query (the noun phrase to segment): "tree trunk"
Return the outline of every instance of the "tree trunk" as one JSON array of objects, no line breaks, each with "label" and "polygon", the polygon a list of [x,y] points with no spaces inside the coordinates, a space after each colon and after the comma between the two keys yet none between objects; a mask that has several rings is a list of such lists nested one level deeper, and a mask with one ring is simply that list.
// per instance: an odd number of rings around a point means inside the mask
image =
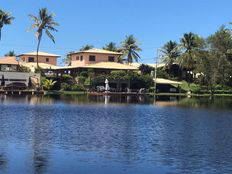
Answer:
[{"label": "tree trunk", "polygon": [[39,58],[38,54],[41,40],[41,37],[38,37],[38,41],[36,54],[37,68],[38,69],[39,69],[39,65],[38,56]]}]

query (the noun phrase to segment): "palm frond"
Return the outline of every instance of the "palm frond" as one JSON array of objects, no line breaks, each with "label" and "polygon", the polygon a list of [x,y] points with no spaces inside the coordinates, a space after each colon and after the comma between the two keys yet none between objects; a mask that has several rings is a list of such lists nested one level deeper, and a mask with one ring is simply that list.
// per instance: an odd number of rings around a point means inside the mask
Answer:
[{"label": "palm frond", "polygon": [[53,42],[54,43],[55,43],[55,39],[54,36],[50,33],[48,29],[45,30],[47,35]]}]

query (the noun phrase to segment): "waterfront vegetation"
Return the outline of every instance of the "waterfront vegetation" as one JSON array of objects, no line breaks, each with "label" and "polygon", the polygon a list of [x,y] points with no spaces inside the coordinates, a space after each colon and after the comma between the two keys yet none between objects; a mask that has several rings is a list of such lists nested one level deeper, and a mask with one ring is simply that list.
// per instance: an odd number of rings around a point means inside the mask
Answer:
[{"label": "waterfront vegetation", "polygon": [[[183,83],[180,87],[182,93],[190,92],[194,94],[232,94],[232,34],[231,29],[221,26],[216,32],[205,38],[192,32],[184,33],[179,42],[170,40],[159,50],[160,52],[159,60],[166,65],[157,69],[157,77],[180,81]],[[152,77],[153,79],[155,68],[142,64],[139,68],[139,72],[121,71],[113,71],[108,74],[95,75],[92,70],[85,71],[75,76],[62,75],[62,77],[57,80],[56,78],[52,79],[49,76],[48,81],[44,80],[41,82],[45,89],[49,90],[78,91],[85,91],[92,90],[96,84],[106,78],[115,81],[125,80],[132,84],[137,85],[136,88],[146,88],[147,92],[152,92],[153,88]],[[137,40],[133,35],[129,35],[118,45],[114,42],[110,42],[103,47],[103,49],[122,53],[122,55],[119,59],[119,63],[125,63],[130,64],[137,61],[141,58],[139,54],[141,50],[140,45]],[[55,43],[55,39],[51,32],[52,31],[58,31],[55,27],[59,24],[54,21],[54,17],[53,13],[49,13],[46,8],[39,9],[39,16],[29,15],[34,22],[31,27],[31,29],[37,29],[35,34],[38,40],[37,49],[37,66],[38,64],[38,52],[43,33],[44,31],[50,39]],[[4,25],[11,24],[14,18],[10,13],[0,10],[0,40],[1,38],[1,30]],[[87,50],[93,48],[93,45],[87,44],[80,49],[80,51]],[[64,61],[68,66],[71,63],[70,56],[67,56]],[[5,55],[15,55],[15,52],[10,52]],[[177,72],[173,67],[178,66]],[[29,71],[24,68],[20,68],[24,71]],[[186,74],[183,76],[183,71]]]}]

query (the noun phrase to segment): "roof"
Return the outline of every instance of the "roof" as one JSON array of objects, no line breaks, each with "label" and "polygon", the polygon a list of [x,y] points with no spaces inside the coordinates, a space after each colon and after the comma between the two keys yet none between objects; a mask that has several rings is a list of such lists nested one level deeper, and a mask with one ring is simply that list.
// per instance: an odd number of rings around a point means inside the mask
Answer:
[{"label": "roof", "polygon": [[177,81],[173,81],[168,79],[160,78],[155,78],[157,79],[153,79],[155,83],[156,82],[158,84],[168,84],[177,85],[181,85],[182,83]]},{"label": "roof", "polygon": [[17,61],[15,56],[10,56],[6,57],[0,58],[0,64],[14,65],[18,65],[18,61]]},{"label": "roof", "polygon": [[73,52],[69,53],[69,55],[81,53],[88,53],[103,54],[118,55],[122,55],[122,53],[115,52],[102,49],[93,48],[93,49],[86,50],[82,51]]},{"label": "roof", "polygon": [[90,64],[83,66],[75,66],[59,67],[54,69],[67,69],[82,68],[86,68],[101,69],[107,69],[122,70],[137,70],[137,68],[130,65],[122,64],[123,63],[109,62],[100,62],[98,63]]},{"label": "roof", "polygon": [[125,70],[137,70],[137,68],[132,66],[120,63],[112,62],[98,62],[100,63],[90,64],[83,67],[86,68],[91,68],[106,69],[110,69]]},{"label": "roof", "polygon": [[[139,66],[143,64],[140,63],[132,63],[129,65],[137,67],[138,69],[139,67]],[[165,64],[163,63],[158,63],[157,66],[157,68],[160,68],[165,66]],[[144,63],[144,65],[146,65],[150,66],[154,68],[156,68],[156,64],[148,64]]]},{"label": "roof", "polygon": [[[61,57],[58,55],[44,52],[38,52],[39,57],[40,56],[44,56],[55,57]],[[37,54],[37,52],[30,52],[28,53],[24,53],[17,56],[21,56],[26,55],[32,56],[36,56]]]}]

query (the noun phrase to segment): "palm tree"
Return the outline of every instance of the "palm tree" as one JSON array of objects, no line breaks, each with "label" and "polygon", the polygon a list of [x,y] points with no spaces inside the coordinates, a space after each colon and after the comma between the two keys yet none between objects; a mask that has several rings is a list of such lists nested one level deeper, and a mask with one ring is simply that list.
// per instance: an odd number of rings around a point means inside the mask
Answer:
[{"label": "palm tree", "polygon": [[12,56],[16,56],[15,52],[14,51],[15,50],[10,51],[4,55],[7,57],[10,56],[11,57]]},{"label": "palm tree", "polygon": [[[181,46],[184,50],[184,53],[180,56],[179,63],[180,67],[182,67],[186,68],[189,72],[193,70],[194,68],[195,61],[194,60],[194,48],[195,50],[198,46],[196,39],[196,35],[191,32],[189,33],[185,33],[183,37],[182,39],[181,37]],[[190,75],[189,73],[188,80],[188,84],[190,87]]]},{"label": "palm tree", "polygon": [[139,48],[137,41],[134,37],[133,35],[128,35],[130,36],[126,36],[126,38],[122,43],[122,48],[120,49],[122,52],[124,57],[128,57],[126,59],[126,61],[128,64],[133,62],[134,59],[137,63],[140,57],[138,53],[136,52],[141,51],[141,48]]},{"label": "palm tree", "polygon": [[171,73],[170,70],[172,65],[176,62],[178,57],[180,56],[180,52],[179,47],[177,43],[178,42],[172,41],[167,42],[163,47],[162,50],[161,50],[163,54],[162,59],[164,60],[162,60],[166,65],[168,67],[169,75],[170,77]]},{"label": "palm tree", "polygon": [[33,21],[34,22],[31,27],[31,29],[36,29],[36,31],[35,35],[38,40],[37,47],[37,56],[36,54],[37,62],[37,68],[39,68],[38,59],[38,54],[41,40],[43,33],[44,29],[49,38],[55,43],[55,39],[53,35],[52,35],[50,31],[54,31],[57,32],[57,29],[55,29],[55,25],[56,26],[60,25],[58,23],[54,21],[53,16],[54,18],[54,14],[48,12],[47,8],[43,8],[39,10],[39,14],[38,17],[37,17],[33,15],[29,15],[29,16]]},{"label": "palm tree", "polygon": [[82,46],[82,48],[80,48],[80,52],[81,51],[89,50],[95,47],[92,45],[87,44],[87,45]]},{"label": "palm tree", "polygon": [[41,82],[43,83],[43,87],[47,90],[49,90],[55,85],[56,81],[54,81],[51,79],[45,79]]},{"label": "palm tree", "polygon": [[4,25],[8,25],[11,24],[14,19],[14,17],[12,17],[10,13],[6,12],[5,12],[2,10],[0,10],[0,41],[1,39],[1,32]]},{"label": "palm tree", "polygon": [[118,51],[118,49],[116,45],[117,44],[113,42],[109,42],[109,43],[105,45],[106,46],[102,48],[105,50],[116,52]]}]

